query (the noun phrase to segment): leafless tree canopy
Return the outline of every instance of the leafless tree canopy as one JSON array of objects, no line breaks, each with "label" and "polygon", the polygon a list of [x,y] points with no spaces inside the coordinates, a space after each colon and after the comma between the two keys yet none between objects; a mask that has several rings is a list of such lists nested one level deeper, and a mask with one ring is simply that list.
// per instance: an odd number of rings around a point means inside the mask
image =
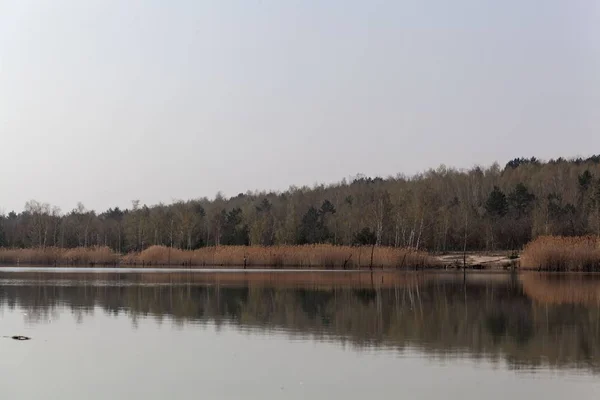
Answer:
[{"label": "leafless tree canopy", "polygon": [[518,249],[534,238],[544,235],[600,235],[600,155],[585,159],[560,159],[543,162],[534,158],[520,158],[512,160],[503,168],[496,164],[486,168],[477,167],[467,170],[457,170],[443,166],[412,177],[399,176],[385,178],[360,176],[331,185],[319,185],[312,187],[290,187],[286,192],[250,192],[227,198],[220,194],[212,200],[206,198],[149,206],[136,199],[128,209],[113,208],[101,213],[86,209],[81,203],[72,211],[62,212],[49,204],[34,200],[27,202],[22,213],[11,212],[0,217],[0,246],[17,248],[40,247],[74,247],[107,246],[117,252],[140,251],[154,245],[190,250],[212,245],[285,245],[323,243],[343,245],[369,245],[413,248],[432,251]]}]

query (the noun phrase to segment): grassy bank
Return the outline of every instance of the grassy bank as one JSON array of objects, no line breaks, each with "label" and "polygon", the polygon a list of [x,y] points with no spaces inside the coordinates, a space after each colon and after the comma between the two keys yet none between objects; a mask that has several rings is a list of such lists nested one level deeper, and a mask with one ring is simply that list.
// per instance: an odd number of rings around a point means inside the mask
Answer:
[{"label": "grassy bank", "polygon": [[521,256],[521,268],[526,269],[533,269],[545,271],[600,271],[600,239],[591,236],[577,237],[543,236],[538,238],[527,244]]},{"label": "grassy bank", "polygon": [[54,247],[48,247],[44,248],[15,249],[7,248],[0,248],[0,264],[19,264],[42,265],[115,265],[119,263],[120,256],[107,247],[95,247],[67,249]]},{"label": "grassy bank", "polygon": [[90,265],[169,266],[228,267],[308,268],[343,268],[347,269],[370,268],[430,268],[438,266],[438,262],[426,253],[409,249],[382,247],[360,247],[321,245],[308,245],[306,246],[280,246],[266,247],[228,246],[210,247],[187,251],[163,246],[153,246],[139,253],[120,255],[105,247],[65,249],[51,247],[31,249],[12,249],[0,248],[0,264],[67,265]]},{"label": "grassy bank", "polygon": [[224,246],[203,248],[189,251],[160,246],[153,246],[137,254],[129,254],[123,257],[123,263],[131,265],[175,265],[198,266],[253,267],[287,268],[301,267],[314,268],[318,267],[355,269],[368,267],[399,268],[418,267],[422,268],[433,267],[438,264],[428,254],[410,249],[404,249],[385,247],[360,247],[321,245],[307,245],[305,246],[276,246],[270,247]]}]

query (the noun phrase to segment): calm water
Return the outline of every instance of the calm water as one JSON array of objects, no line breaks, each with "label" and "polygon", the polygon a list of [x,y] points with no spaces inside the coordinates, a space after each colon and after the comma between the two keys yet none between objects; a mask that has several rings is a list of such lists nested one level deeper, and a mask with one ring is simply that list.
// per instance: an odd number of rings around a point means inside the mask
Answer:
[{"label": "calm water", "polygon": [[600,276],[589,275],[493,274],[431,273],[255,272],[181,272],[48,271],[5,269],[0,270],[0,336],[27,335],[30,342],[0,338],[0,396],[9,399],[102,399],[115,398],[166,399],[362,399],[369,398],[460,399],[600,399]]}]

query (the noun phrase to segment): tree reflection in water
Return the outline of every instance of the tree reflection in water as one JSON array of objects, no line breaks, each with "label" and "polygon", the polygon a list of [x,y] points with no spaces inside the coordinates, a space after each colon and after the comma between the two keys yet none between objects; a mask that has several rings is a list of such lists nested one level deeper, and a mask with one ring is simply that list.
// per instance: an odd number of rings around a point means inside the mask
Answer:
[{"label": "tree reflection in water", "polygon": [[504,359],[513,368],[544,366],[579,368],[599,371],[600,349],[600,275],[553,275],[534,273],[519,275],[482,273],[469,275],[464,279],[462,273],[402,273],[316,272],[136,273],[24,273],[0,273],[0,301],[3,307],[24,309],[30,323],[46,323],[58,318],[65,308],[71,311],[80,323],[84,323],[85,317],[101,310],[109,314],[127,314],[134,323],[140,318],[151,317],[161,321],[168,318],[178,324],[194,323],[229,324],[243,329],[278,330],[322,340],[337,340],[357,347],[416,348],[435,357],[467,356],[473,358]]}]

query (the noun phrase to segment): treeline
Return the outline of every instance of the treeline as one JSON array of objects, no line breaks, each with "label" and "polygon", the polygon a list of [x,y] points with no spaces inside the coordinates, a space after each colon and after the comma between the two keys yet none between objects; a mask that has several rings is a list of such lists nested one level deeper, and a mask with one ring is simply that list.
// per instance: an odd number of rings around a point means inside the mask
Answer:
[{"label": "treeline", "polygon": [[19,248],[56,246],[65,248],[97,246],[108,246],[118,252],[141,251],[155,244],[189,250],[214,245],[281,245],[327,243],[344,245],[371,244],[436,251],[517,249],[539,235],[600,235],[600,155],[585,159],[560,159],[544,162],[534,158],[518,158],[508,162],[503,169],[497,163],[487,168],[475,167],[464,171],[443,166],[411,177],[399,176],[386,178],[360,176],[334,184],[310,187],[292,187],[284,192],[250,192],[229,198],[222,196],[148,206],[135,199],[129,209],[112,208],[100,214],[81,205],[66,213],[48,204],[31,200],[22,212],[11,212],[0,217],[0,246]]}]

